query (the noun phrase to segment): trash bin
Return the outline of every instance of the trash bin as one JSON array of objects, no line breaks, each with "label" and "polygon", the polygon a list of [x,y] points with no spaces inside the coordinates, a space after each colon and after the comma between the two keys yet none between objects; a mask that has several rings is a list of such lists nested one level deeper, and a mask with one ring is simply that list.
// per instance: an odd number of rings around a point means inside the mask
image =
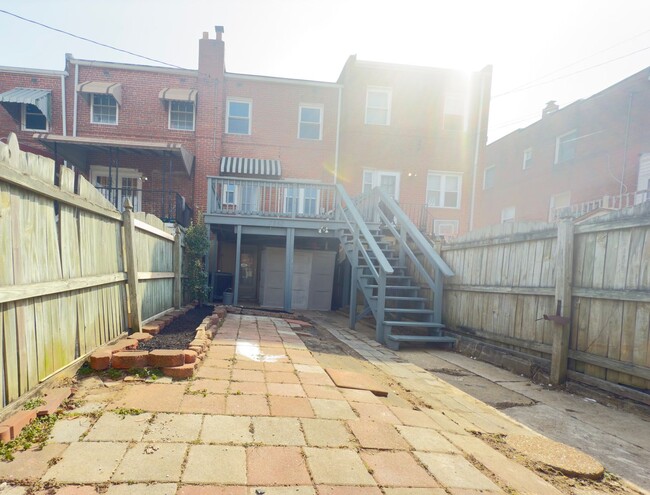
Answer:
[{"label": "trash bin", "polygon": [[226,289],[223,293],[222,301],[224,305],[231,305],[233,302],[233,294],[232,289]]}]

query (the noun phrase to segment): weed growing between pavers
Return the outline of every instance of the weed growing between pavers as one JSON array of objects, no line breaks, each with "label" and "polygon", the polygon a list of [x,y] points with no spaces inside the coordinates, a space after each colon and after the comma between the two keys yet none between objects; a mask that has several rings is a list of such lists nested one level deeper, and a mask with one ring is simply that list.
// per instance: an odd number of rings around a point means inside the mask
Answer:
[{"label": "weed growing between pavers", "polygon": [[119,408],[112,411],[112,412],[123,417],[130,416],[139,415],[144,413],[144,409],[130,408]]},{"label": "weed growing between pavers", "polygon": [[131,368],[126,371],[128,375],[136,377],[142,379],[150,379],[154,381],[164,376],[163,372],[158,368]]},{"label": "weed growing between pavers", "polygon": [[26,410],[32,410],[37,408],[40,406],[45,404],[47,402],[41,397],[36,397],[26,401],[23,405],[23,409]]},{"label": "weed growing between pavers", "polygon": [[18,437],[6,443],[0,445],[0,460],[7,462],[14,460],[14,452],[26,450],[37,444],[40,449],[45,445],[50,436],[53,427],[58,418],[58,415],[54,415],[43,416],[35,418],[30,424],[23,428]]}]

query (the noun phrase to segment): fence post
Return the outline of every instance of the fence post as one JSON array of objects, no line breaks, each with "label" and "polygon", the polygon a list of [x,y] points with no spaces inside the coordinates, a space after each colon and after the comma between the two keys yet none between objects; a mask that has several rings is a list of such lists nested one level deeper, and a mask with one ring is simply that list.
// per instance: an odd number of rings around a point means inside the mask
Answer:
[{"label": "fence post", "polygon": [[135,251],[135,231],[133,207],[131,201],[127,198],[124,203],[124,210],[123,217],[125,250],[127,269],[127,281],[129,297],[130,315],[130,321],[132,332],[141,332],[140,298],[138,291],[138,278],[137,261]]},{"label": "fence post", "polygon": [[555,308],[561,308],[560,315],[568,319],[568,323],[555,325],[553,337],[551,366],[550,379],[552,384],[559,385],[566,381],[570,332],[571,328],[573,257],[574,226],[570,211],[561,211],[558,227],[556,262],[555,301]]},{"label": "fence post", "polygon": [[173,291],[173,302],[175,309],[180,309],[182,302],[182,282],[181,278],[182,274],[182,255],[181,234],[180,229],[176,226],[176,231],[173,249],[173,270],[174,274]]}]

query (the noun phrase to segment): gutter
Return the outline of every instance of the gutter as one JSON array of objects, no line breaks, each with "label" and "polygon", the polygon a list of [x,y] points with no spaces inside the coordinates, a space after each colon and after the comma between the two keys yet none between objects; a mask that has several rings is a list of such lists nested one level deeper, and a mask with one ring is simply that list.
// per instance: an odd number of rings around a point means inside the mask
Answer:
[{"label": "gutter", "polygon": [[72,59],[69,61],[75,65],[75,73],[74,88],[73,111],[73,137],[77,137],[77,119],[78,97],[78,91],[75,89],[78,87],[79,79],[79,67],[75,60]]}]

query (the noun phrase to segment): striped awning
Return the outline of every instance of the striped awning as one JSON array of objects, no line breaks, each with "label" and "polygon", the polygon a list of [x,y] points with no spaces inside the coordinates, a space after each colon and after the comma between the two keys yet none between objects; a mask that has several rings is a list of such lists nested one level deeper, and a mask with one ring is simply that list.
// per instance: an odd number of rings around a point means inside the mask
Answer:
[{"label": "striped awning", "polygon": [[227,157],[222,157],[220,170],[222,174],[260,175],[261,176],[281,176],[281,165],[279,160],[275,160],[248,158]]},{"label": "striped awning", "polygon": [[5,103],[11,103],[30,104],[36,106],[46,117],[49,123],[51,119],[51,94],[50,90],[18,87],[0,94],[0,102]]},{"label": "striped awning", "polygon": [[170,101],[185,101],[196,102],[197,90],[195,89],[169,88],[165,88],[160,91],[159,96],[160,99]]},{"label": "striped awning", "polygon": [[117,104],[121,106],[122,100],[122,87],[120,83],[107,82],[103,81],[89,81],[77,85],[77,92],[88,94],[110,94],[116,99]]}]

